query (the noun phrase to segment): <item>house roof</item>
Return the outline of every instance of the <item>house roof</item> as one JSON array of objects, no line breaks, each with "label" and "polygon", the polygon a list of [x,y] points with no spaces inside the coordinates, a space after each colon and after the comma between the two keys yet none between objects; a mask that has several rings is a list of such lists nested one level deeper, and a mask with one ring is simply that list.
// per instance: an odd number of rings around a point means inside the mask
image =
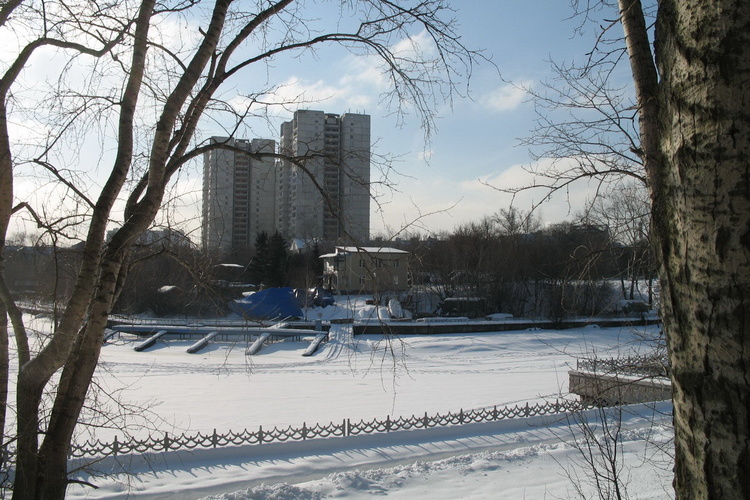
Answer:
[{"label": "house roof", "polygon": [[330,253],[321,255],[317,258],[333,258],[333,257],[349,255],[348,253],[344,252],[337,252],[335,253]]},{"label": "house roof", "polygon": [[408,254],[409,252],[402,250],[394,248],[388,247],[360,247],[349,246],[345,247],[336,247],[336,252],[361,253],[377,253],[404,254]]},{"label": "house roof", "polygon": [[410,252],[390,247],[358,247],[348,246],[346,247],[335,247],[335,252],[322,255],[318,258],[330,258],[346,256],[353,254],[378,254],[382,255],[387,254],[391,254],[404,255]]}]

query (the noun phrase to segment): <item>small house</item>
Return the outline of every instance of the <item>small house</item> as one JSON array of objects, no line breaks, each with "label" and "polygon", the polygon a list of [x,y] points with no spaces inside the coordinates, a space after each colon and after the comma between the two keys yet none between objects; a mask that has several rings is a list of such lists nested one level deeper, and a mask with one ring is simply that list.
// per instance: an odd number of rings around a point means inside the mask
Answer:
[{"label": "small house", "polygon": [[375,293],[404,291],[408,289],[409,263],[410,252],[388,247],[335,247],[335,252],[319,256],[324,262],[324,285],[326,289],[354,293]]}]

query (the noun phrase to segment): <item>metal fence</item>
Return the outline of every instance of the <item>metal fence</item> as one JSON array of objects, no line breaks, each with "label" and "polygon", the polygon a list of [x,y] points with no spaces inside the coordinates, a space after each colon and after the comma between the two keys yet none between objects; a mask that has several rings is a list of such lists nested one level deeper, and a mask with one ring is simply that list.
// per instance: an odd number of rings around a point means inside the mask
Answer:
[{"label": "metal fence", "polygon": [[353,422],[349,418],[337,423],[332,422],[327,425],[316,424],[311,426],[304,424],[300,429],[294,427],[265,429],[261,426],[257,431],[229,432],[221,435],[214,429],[212,433],[205,434],[201,433],[191,434],[152,436],[141,440],[133,439],[120,441],[116,436],[112,442],[88,441],[82,444],[74,444],[71,448],[70,457],[75,458],[90,456],[101,456],[120,455],[132,453],[158,452],[204,448],[216,448],[234,445],[273,443],[296,441],[320,438],[354,436],[414,429],[424,429],[494,421],[535,416],[548,415],[581,410],[587,408],[581,402],[572,400],[559,401],[520,406],[489,408],[430,416],[426,413],[422,416],[401,417],[393,419],[378,420]]},{"label": "metal fence", "polygon": [[577,359],[576,366],[576,371],[586,371],[595,373],[610,374],[614,373],[628,375],[667,377],[670,373],[669,361],[666,355],[653,355],[618,357],[614,358],[599,358]]}]

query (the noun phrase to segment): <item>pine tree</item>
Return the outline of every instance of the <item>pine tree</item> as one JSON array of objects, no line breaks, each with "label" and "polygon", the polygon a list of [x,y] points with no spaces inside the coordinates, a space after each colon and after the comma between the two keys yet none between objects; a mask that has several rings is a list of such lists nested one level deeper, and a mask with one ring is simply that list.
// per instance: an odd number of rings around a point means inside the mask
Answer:
[{"label": "pine tree", "polygon": [[248,266],[248,271],[251,281],[257,285],[269,285],[266,282],[268,271],[267,273],[268,235],[265,231],[261,231],[257,236],[255,241],[254,254]]},{"label": "pine tree", "polygon": [[266,259],[267,264],[266,273],[266,283],[270,286],[283,286],[286,282],[286,276],[288,265],[288,257],[286,241],[281,234],[277,231],[268,239]]}]

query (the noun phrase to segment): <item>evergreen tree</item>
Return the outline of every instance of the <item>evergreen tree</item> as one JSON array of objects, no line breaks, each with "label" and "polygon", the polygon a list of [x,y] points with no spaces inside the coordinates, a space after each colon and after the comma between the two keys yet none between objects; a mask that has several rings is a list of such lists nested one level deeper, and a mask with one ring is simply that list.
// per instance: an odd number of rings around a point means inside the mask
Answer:
[{"label": "evergreen tree", "polygon": [[254,284],[259,285],[263,284],[268,285],[266,282],[268,272],[267,269],[268,265],[267,261],[268,245],[268,235],[265,231],[261,231],[257,236],[255,241],[254,254],[248,266],[248,272],[251,280]]},{"label": "evergreen tree", "polygon": [[283,286],[286,282],[286,276],[288,265],[288,260],[287,245],[285,240],[281,234],[277,231],[268,239],[266,251],[266,264],[267,262],[265,281],[268,286]]}]

